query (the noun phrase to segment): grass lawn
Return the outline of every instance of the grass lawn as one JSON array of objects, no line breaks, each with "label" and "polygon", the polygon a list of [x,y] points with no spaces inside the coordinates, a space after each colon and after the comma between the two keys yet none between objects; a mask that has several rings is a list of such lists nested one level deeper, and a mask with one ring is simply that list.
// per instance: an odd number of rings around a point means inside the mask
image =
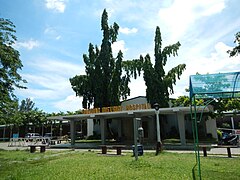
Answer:
[{"label": "grass lawn", "polygon": [[[122,156],[111,156],[101,155],[96,151],[89,152],[73,151],[51,151],[47,150],[46,153],[41,153],[37,152],[33,154],[29,153],[29,151],[6,151],[0,150],[0,179],[47,179],[109,179],[188,179],[192,179],[191,169],[195,163],[195,154],[181,154],[164,152],[157,156],[153,153],[145,153],[144,156],[139,157],[139,161],[135,161],[131,153],[126,153]],[[201,157],[202,179],[239,179],[240,175],[240,157],[233,158],[215,157]]]}]

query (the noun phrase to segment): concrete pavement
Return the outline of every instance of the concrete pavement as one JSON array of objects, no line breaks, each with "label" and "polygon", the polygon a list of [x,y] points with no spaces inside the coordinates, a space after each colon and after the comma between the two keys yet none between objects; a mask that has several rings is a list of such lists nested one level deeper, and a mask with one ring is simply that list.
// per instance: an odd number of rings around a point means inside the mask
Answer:
[{"label": "concrete pavement", "polygon": [[[206,153],[209,155],[222,155],[227,156],[227,149],[225,148],[212,148]],[[28,147],[22,147],[18,146],[14,147],[9,147],[8,144],[10,143],[6,142],[0,142],[0,149],[7,150],[26,150],[30,148]],[[88,145],[90,144],[85,144],[85,145],[82,149],[81,146],[76,146],[75,150],[82,150],[87,151],[92,150],[96,151],[100,150],[97,145],[92,145],[94,144]],[[48,150],[62,150],[71,149],[71,148],[70,144],[58,144],[58,145],[51,147],[48,148]],[[163,150],[167,152],[182,153],[194,153],[194,151],[192,150],[184,150],[180,149],[182,150]],[[238,148],[231,148],[231,152],[233,156],[235,156],[240,157],[240,147],[236,147]],[[144,150],[144,152],[155,152],[155,150]],[[133,151],[129,149],[127,150],[122,150],[125,151],[131,152]],[[201,152],[200,150],[200,154],[203,154],[202,150]]]}]

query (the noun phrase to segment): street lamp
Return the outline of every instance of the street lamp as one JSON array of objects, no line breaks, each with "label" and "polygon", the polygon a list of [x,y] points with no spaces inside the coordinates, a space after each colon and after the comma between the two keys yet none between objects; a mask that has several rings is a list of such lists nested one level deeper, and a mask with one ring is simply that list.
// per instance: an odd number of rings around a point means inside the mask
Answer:
[{"label": "street lamp", "polygon": [[160,135],[160,130],[159,115],[159,105],[160,104],[156,103],[154,105],[156,115],[156,119],[157,133],[157,140],[156,151],[156,155],[158,155],[162,148],[162,145]]}]

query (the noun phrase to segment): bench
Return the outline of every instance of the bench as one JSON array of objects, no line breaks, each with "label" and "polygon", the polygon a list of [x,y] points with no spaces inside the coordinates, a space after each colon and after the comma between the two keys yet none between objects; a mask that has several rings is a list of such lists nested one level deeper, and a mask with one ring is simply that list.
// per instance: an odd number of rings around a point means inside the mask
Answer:
[{"label": "bench", "polygon": [[40,153],[44,153],[46,150],[46,145],[29,145],[30,149],[30,153],[34,153],[36,151],[36,147],[40,147]]},{"label": "bench", "polygon": [[113,146],[107,145],[100,145],[100,146],[102,150],[102,154],[107,154],[107,149],[109,148],[116,149],[117,155],[121,155],[122,149],[126,147],[125,145],[111,145]]},{"label": "bench", "polygon": [[215,146],[209,145],[199,145],[200,148],[202,148],[204,157],[207,157],[207,147],[208,149],[211,148],[226,148],[227,150],[228,157],[231,158],[232,157],[231,154],[231,148],[236,148],[239,146],[227,145],[219,145]]}]

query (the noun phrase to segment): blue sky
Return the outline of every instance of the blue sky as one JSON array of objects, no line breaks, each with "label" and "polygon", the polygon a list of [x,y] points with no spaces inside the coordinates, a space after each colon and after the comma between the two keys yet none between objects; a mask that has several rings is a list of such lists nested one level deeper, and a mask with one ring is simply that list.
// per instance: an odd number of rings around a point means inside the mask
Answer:
[{"label": "blue sky", "polygon": [[[74,111],[82,108],[81,103],[81,98],[76,97],[69,82],[69,78],[79,74],[84,74],[84,64],[81,56],[88,51],[88,45],[90,42],[99,46],[102,38],[102,33],[100,29],[100,19],[104,8],[106,8],[109,16],[109,25],[116,21],[120,27],[118,40],[113,46],[114,53],[121,49],[124,55],[124,59],[129,59],[138,58],[140,54],[145,55],[149,52],[153,61],[154,37],[156,26],[160,26],[164,46],[175,43],[179,40],[182,45],[179,51],[179,56],[169,59],[165,70],[168,71],[176,65],[182,63],[186,63],[187,68],[183,74],[175,87],[175,93],[171,97],[177,97],[181,95],[186,95],[185,89],[188,85],[189,76],[198,72],[203,74],[208,73],[231,72],[239,71],[240,67],[240,57],[229,58],[226,51],[234,46],[234,36],[240,29],[240,21],[239,0],[146,0],[123,0],[119,1],[113,0],[0,0],[1,4],[0,9],[0,16],[11,20],[16,26],[18,40],[14,47],[19,50],[24,67],[19,73],[29,82],[25,85],[29,88],[25,90],[16,90],[16,94],[20,99],[31,98],[35,102],[35,106],[47,112]],[[146,87],[142,77],[135,80],[130,83],[131,95],[129,98],[137,96],[144,96]]]}]

